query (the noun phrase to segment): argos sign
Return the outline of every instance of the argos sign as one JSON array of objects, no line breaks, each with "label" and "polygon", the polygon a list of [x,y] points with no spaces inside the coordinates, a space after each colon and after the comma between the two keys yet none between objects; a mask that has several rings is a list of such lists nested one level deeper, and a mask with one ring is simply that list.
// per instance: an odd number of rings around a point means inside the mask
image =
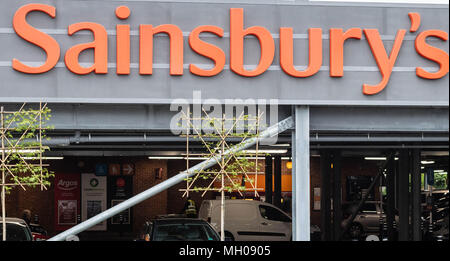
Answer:
[{"label": "argos sign", "polygon": [[79,185],[77,180],[68,180],[60,179],[58,183],[57,184],[58,189],[65,191],[68,191],[72,190],[77,189]]},{"label": "argos sign", "polygon": [[[400,51],[405,35],[409,32],[418,32],[415,38],[415,51],[425,59],[432,61],[439,66],[438,70],[433,72],[421,67],[416,67],[416,75],[421,78],[428,79],[441,79],[449,73],[449,56],[447,52],[426,42],[431,38],[436,38],[444,41],[448,41],[448,33],[441,30],[427,30],[419,32],[421,20],[420,14],[413,12],[408,14],[411,24],[409,29],[398,29],[391,51],[386,50],[378,29],[366,28],[351,28],[345,31],[341,28],[329,28],[329,77],[344,77],[344,44],[347,39],[362,39],[363,34],[370,47],[371,53],[377,64],[381,79],[377,84],[363,84],[362,92],[367,95],[373,95],[379,93],[387,86]],[[229,43],[230,47],[229,62],[231,71],[243,77],[254,77],[262,74],[272,65],[275,55],[275,41],[270,31],[260,26],[255,26],[244,28],[244,10],[240,8],[231,8],[229,12],[230,22]],[[68,49],[64,55],[65,67],[75,74],[83,75],[92,73],[99,74],[108,74],[108,33],[103,25],[91,22],[79,22],[68,26],[67,34],[70,36],[82,30],[88,30],[92,32],[94,38],[92,42],[75,45]],[[57,41],[49,35],[31,26],[26,20],[26,16],[31,12],[43,12],[52,18],[56,18],[56,8],[50,5],[40,4],[29,4],[21,7],[16,11],[13,20],[13,28],[18,36],[43,49],[47,56],[45,63],[35,67],[29,66],[16,59],[12,59],[12,68],[20,72],[30,74],[40,74],[48,71],[55,67],[61,57],[61,49]],[[153,35],[158,34],[167,34],[170,38],[170,75],[183,75],[183,33],[178,26],[171,24],[164,24],[156,26],[142,23],[139,27],[139,75],[153,75]],[[298,78],[310,77],[317,73],[323,64],[323,28],[312,28],[308,29],[309,43],[309,63],[305,70],[298,71],[294,66],[293,27],[280,27],[279,32],[279,51],[280,67],[287,75]],[[194,64],[189,64],[189,72],[197,76],[210,77],[219,74],[224,68],[226,61],[226,54],[220,47],[204,41],[199,38],[202,33],[210,33],[221,39],[224,35],[223,28],[211,25],[201,25],[192,30],[189,35],[189,46],[196,53],[213,61],[214,67],[210,69],[200,68]],[[116,75],[130,75],[130,25],[119,23],[116,27]],[[259,61],[256,67],[250,70],[244,67],[244,38],[248,35],[253,35],[258,39],[261,51]],[[88,49],[94,49],[94,63],[89,67],[84,67],[79,64],[79,54]],[[115,14],[118,19],[125,20],[129,18],[131,13],[130,9],[124,5],[116,8]]]}]

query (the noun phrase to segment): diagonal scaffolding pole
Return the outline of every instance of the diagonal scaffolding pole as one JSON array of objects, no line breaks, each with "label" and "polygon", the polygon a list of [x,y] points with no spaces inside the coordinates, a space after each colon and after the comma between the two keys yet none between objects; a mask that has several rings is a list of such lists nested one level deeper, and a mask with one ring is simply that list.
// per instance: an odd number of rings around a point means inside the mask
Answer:
[{"label": "diagonal scaffolding pole", "polygon": [[176,175],[142,192],[119,204],[61,233],[49,239],[48,241],[64,241],[70,236],[75,235],[101,222],[106,220],[139,203],[183,181],[188,177],[195,175],[200,170],[209,168],[219,163],[222,157],[226,158],[239,151],[249,148],[262,140],[273,137],[295,126],[293,117],[289,117],[284,120],[279,122],[263,131],[259,135],[245,141],[230,148],[224,152],[222,156],[214,157],[204,161],[192,167],[187,170]]},{"label": "diagonal scaffolding pole", "polygon": [[378,174],[377,174],[367,190],[367,192],[361,199],[358,203],[356,208],[352,211],[351,215],[345,223],[343,228],[339,239],[342,239],[347,232],[357,215],[360,211],[362,207],[367,200],[369,196],[369,195],[374,188],[376,183],[378,182],[383,174],[383,170],[386,168],[390,161],[394,160],[394,154],[390,154],[387,158],[387,159],[379,169]]}]

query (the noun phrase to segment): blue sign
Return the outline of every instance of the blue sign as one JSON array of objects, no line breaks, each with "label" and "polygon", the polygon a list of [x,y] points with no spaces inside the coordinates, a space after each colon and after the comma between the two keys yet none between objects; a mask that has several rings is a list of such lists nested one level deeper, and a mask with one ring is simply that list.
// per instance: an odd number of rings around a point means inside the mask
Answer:
[{"label": "blue sign", "polygon": [[100,164],[96,164],[95,169],[95,175],[98,176],[106,176],[108,171],[108,166],[107,164],[99,163]]}]

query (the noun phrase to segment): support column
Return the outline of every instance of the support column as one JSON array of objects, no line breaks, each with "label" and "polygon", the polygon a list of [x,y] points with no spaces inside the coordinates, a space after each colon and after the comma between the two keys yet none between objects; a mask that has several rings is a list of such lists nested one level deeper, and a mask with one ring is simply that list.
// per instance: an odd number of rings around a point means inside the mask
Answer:
[{"label": "support column", "polygon": [[332,172],[334,177],[333,194],[333,214],[334,240],[339,240],[341,234],[342,210],[342,193],[341,170],[341,151],[334,151],[333,168]]},{"label": "support column", "polygon": [[412,189],[411,187],[412,193],[412,221],[413,241],[421,241],[422,236],[421,229],[421,162],[420,158],[421,154],[420,149],[413,149],[412,152],[412,168],[411,173]]},{"label": "support column", "polygon": [[331,183],[330,152],[326,150],[322,150],[320,153],[320,162],[321,184],[321,198],[320,209],[321,225],[322,241],[331,241],[331,232],[332,234],[331,227]]},{"label": "support column", "polygon": [[292,134],[292,157],[293,161],[292,176],[292,215],[293,237],[293,241],[310,241],[310,158],[310,123],[309,116],[310,114],[308,106],[295,106],[295,128]]},{"label": "support column", "polygon": [[281,162],[282,164],[281,157],[282,156],[278,156],[278,155],[274,157],[274,193],[273,204],[279,208],[281,208],[281,175],[282,169]]},{"label": "support column", "polygon": [[265,202],[270,203],[274,202],[273,201],[272,199],[273,195],[272,190],[273,185],[272,181],[273,177],[272,172],[273,172],[272,163],[272,157],[270,156],[266,156],[265,161]]},{"label": "support column", "polygon": [[399,225],[398,223],[399,231],[399,241],[409,241],[409,159],[408,150],[403,149],[400,150],[399,163],[399,194],[398,192],[399,200],[398,204],[399,210]]},{"label": "support column", "polygon": [[387,196],[386,209],[387,232],[389,241],[394,241],[395,239],[395,233],[396,233],[394,228],[395,214],[395,174],[396,174],[395,170],[396,166],[395,165],[395,161],[392,159],[390,159],[387,166],[386,189]]}]

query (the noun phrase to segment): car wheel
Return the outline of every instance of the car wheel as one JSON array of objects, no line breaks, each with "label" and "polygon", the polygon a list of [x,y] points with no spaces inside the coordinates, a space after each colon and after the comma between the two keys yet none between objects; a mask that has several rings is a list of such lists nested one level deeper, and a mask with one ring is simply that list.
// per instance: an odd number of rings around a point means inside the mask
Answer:
[{"label": "car wheel", "polygon": [[348,231],[349,235],[352,239],[358,239],[362,236],[363,232],[363,229],[361,225],[357,223],[352,223]]}]

